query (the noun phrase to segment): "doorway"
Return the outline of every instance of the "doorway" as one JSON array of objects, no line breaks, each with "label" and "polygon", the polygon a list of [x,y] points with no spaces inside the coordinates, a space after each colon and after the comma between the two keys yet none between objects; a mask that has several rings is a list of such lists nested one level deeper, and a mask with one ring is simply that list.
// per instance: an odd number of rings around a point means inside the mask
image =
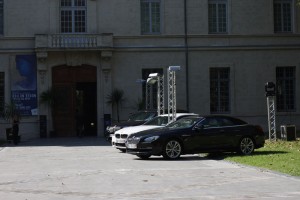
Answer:
[{"label": "doorway", "polygon": [[75,107],[76,113],[76,125],[77,129],[76,129],[78,137],[79,136],[96,136],[97,131],[97,113],[96,94],[95,96],[96,88],[96,83],[79,82],[77,83],[76,84],[76,105],[75,103],[76,109]]},{"label": "doorway", "polygon": [[54,93],[54,107],[53,120],[55,136],[60,137],[85,136],[97,136],[97,106],[96,73],[96,67],[88,66],[79,66],[75,67],[67,66],[59,66],[52,69],[52,77]]}]

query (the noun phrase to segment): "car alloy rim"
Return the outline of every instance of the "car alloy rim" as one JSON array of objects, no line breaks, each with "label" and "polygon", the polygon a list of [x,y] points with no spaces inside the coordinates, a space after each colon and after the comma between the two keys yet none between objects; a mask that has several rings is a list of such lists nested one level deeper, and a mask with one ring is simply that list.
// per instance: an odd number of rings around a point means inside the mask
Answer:
[{"label": "car alloy rim", "polygon": [[178,158],[176,157],[180,156],[181,150],[181,146],[179,142],[174,140],[170,141],[169,141],[166,146],[166,155],[170,158]]},{"label": "car alloy rim", "polygon": [[245,137],[247,138],[243,138],[240,145],[241,152],[246,155],[250,154],[252,153],[254,148],[254,144],[251,138]]}]

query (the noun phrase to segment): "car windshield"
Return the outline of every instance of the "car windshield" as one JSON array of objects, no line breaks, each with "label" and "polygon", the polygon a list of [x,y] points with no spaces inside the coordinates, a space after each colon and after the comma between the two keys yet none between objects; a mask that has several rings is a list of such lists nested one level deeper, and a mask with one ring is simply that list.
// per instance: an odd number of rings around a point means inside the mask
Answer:
[{"label": "car windshield", "polygon": [[187,117],[185,118],[183,118],[168,125],[167,126],[167,127],[172,129],[183,128],[187,128],[191,127],[199,121],[203,119],[204,118],[190,117],[192,118]]},{"label": "car windshield", "polygon": [[154,112],[139,112],[137,113],[136,113],[130,116],[128,120],[129,121],[147,121],[155,116],[157,114]]},{"label": "car windshield", "polygon": [[163,126],[167,124],[168,122],[168,116],[158,116],[154,118],[143,124],[146,125],[152,125]]}]

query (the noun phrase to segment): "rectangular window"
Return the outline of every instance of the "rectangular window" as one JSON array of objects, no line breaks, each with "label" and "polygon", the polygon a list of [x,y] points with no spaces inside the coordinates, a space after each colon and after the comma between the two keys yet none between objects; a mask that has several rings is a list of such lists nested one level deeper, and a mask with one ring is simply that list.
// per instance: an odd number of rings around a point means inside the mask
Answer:
[{"label": "rectangular window", "polygon": [[276,79],[277,91],[276,95],[277,107],[277,111],[282,112],[295,111],[295,96],[296,86],[295,81],[296,83],[295,76],[295,67],[277,67],[276,70]]},{"label": "rectangular window", "polygon": [[293,1],[291,0],[274,0],[274,32],[277,33],[292,32],[293,14]]},{"label": "rectangular window", "polygon": [[4,13],[3,4],[3,0],[0,0],[0,35],[3,35],[4,31]]},{"label": "rectangular window", "polygon": [[5,76],[4,72],[0,72],[0,113],[4,110],[5,98],[4,96],[5,92],[5,85],[4,74]]},{"label": "rectangular window", "polygon": [[86,31],[86,0],[61,0],[60,7],[61,5],[60,19],[61,33],[85,33]]},{"label": "rectangular window", "polygon": [[208,17],[209,33],[214,34],[222,34],[227,33],[227,0],[209,0],[208,5]]},{"label": "rectangular window", "polygon": [[[157,84],[147,86],[145,82],[142,87],[143,91],[142,90],[143,97],[143,101],[145,104],[144,108],[146,108],[152,110],[154,109],[155,111],[157,108],[157,90],[158,92]],[[151,69],[142,69],[142,79],[146,81],[149,76],[149,74],[153,73],[157,73],[161,75],[163,75],[163,69],[159,68],[155,68]]]},{"label": "rectangular window", "polygon": [[159,0],[141,0],[141,33],[144,34],[160,34],[161,24],[161,1]]},{"label": "rectangular window", "polygon": [[230,98],[229,100],[230,94],[230,68],[210,68],[210,109],[211,113],[226,113],[230,112]]}]

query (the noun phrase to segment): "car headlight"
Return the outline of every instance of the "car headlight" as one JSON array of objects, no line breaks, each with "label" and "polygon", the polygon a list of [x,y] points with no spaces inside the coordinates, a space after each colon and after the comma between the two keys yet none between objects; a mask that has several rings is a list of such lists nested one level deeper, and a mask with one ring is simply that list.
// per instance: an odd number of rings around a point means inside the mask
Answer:
[{"label": "car headlight", "polygon": [[124,143],[131,143],[129,142],[138,143],[140,141],[140,137],[136,137],[135,136],[127,138],[126,142]]},{"label": "car headlight", "polygon": [[152,137],[148,137],[144,139],[144,142],[149,143],[150,143],[158,139],[160,137],[158,136],[150,136]]}]

